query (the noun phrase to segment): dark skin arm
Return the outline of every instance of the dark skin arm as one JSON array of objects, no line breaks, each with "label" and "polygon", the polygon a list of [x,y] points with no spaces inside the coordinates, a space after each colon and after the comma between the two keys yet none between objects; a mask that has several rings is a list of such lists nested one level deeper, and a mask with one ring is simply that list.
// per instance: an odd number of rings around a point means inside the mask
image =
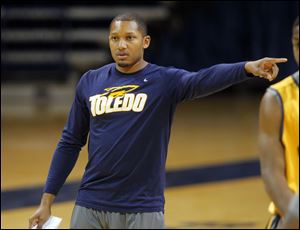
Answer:
[{"label": "dark skin arm", "polygon": [[295,194],[290,204],[289,205],[289,210],[285,217],[279,226],[279,229],[299,229],[299,193],[297,194]]},{"label": "dark skin arm", "polygon": [[264,182],[266,191],[271,199],[279,210],[279,215],[284,216],[288,209],[289,202],[291,201],[293,194],[288,185],[285,175],[285,162],[284,149],[280,141],[280,130],[282,115],[281,101],[276,94],[270,90],[268,90],[263,97],[260,105],[259,118],[259,153],[261,169],[262,178]]}]

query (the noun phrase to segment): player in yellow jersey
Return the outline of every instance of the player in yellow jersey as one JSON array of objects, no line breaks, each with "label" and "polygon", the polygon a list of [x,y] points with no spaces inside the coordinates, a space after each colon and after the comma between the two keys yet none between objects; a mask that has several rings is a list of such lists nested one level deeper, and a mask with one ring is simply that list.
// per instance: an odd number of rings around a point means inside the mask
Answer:
[{"label": "player in yellow jersey", "polygon": [[[293,196],[299,189],[299,69],[298,71],[279,82],[269,87],[261,100],[259,116],[259,149],[261,173],[265,186],[267,192],[272,202],[269,207],[271,217],[266,227],[272,229],[277,228],[279,223],[285,216],[288,210],[288,207]],[[299,18],[298,16],[293,25],[292,41],[295,60],[299,67]]]}]

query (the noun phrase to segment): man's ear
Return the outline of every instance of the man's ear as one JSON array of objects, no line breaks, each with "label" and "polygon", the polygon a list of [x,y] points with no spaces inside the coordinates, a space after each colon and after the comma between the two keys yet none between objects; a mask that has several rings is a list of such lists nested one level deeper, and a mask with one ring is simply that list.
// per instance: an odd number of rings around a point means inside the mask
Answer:
[{"label": "man's ear", "polygon": [[149,35],[146,35],[143,39],[143,48],[145,49],[149,47],[150,46],[151,38]]}]

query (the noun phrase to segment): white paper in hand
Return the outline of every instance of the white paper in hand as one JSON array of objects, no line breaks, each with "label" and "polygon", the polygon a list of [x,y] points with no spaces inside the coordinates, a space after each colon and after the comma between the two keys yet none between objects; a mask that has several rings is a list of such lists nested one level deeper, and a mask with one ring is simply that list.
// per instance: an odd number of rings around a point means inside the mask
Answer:
[{"label": "white paper in hand", "polygon": [[[57,229],[62,220],[62,218],[54,216],[50,216],[48,220],[46,221],[42,227],[42,229]],[[32,226],[32,229],[36,229],[37,227],[37,226],[36,224],[33,228]]]}]

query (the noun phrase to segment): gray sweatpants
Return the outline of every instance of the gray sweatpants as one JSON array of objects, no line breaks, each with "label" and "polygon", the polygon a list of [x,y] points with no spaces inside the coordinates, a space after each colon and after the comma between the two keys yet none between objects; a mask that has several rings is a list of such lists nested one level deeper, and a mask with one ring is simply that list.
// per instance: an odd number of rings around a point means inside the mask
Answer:
[{"label": "gray sweatpants", "polygon": [[72,229],[164,229],[164,216],[163,212],[134,213],[126,213],[110,212],[98,211],[93,209],[87,208],[81,206],[75,205],[72,215],[70,227]]}]

